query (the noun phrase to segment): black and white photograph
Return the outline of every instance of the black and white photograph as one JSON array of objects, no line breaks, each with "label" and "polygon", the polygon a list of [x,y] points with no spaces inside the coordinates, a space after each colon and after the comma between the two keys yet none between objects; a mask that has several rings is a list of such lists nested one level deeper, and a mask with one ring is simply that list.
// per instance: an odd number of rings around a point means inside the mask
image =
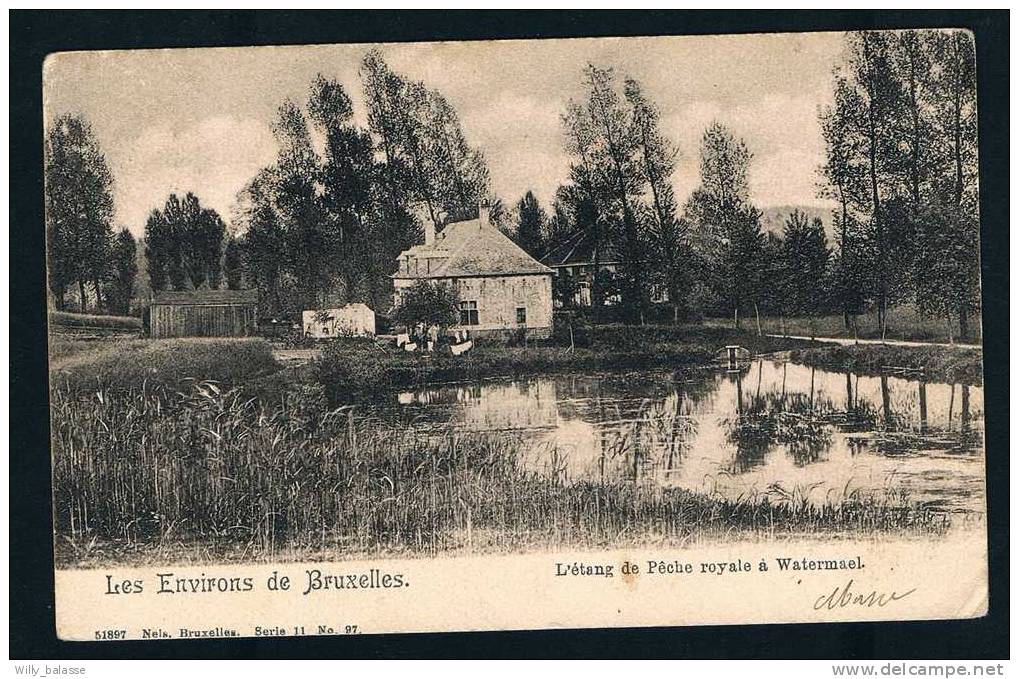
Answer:
[{"label": "black and white photograph", "polygon": [[[892,30],[78,51],[50,54],[43,67],[45,210],[53,535],[58,635],[89,640],[786,622],[968,618],[988,611],[977,41],[964,27]],[[341,603],[358,616],[333,622],[316,612]]]}]

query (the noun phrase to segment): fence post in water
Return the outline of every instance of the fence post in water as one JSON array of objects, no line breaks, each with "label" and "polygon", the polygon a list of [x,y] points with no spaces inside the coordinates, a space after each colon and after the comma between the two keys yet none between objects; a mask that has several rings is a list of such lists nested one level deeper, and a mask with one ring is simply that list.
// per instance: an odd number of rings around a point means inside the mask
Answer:
[{"label": "fence post in water", "polygon": [[928,416],[926,382],[920,380],[918,389],[919,393],[920,424],[921,432],[925,432],[928,424]]},{"label": "fence post in water", "polygon": [[970,426],[970,391],[969,386],[965,384],[961,386],[962,399],[961,412],[961,432],[968,433]]},{"label": "fence post in water", "polygon": [[728,370],[734,370],[738,369],[738,353],[739,345],[727,345],[726,347],[728,363]]},{"label": "fence post in water", "polygon": [[888,380],[887,375],[882,375],[880,378],[881,391],[882,395],[882,405],[884,420],[886,427],[891,428],[892,426],[891,422],[892,418]]},{"label": "fence post in water", "polygon": [[742,386],[741,375],[739,371],[736,371],[735,374],[737,390],[737,408],[738,416],[742,417],[743,413],[742,392]]}]

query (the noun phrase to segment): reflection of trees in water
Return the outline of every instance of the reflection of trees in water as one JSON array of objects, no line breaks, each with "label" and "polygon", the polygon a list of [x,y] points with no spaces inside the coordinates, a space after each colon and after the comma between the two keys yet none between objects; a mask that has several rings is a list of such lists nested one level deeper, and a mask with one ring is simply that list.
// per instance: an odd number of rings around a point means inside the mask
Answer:
[{"label": "reflection of trees in water", "polygon": [[[394,415],[412,426],[436,429],[551,431],[581,423],[576,465],[586,465],[584,473],[604,479],[659,479],[679,472],[698,435],[698,421],[717,412],[735,411],[720,422],[724,438],[734,449],[728,471],[741,473],[763,464],[776,447],[796,465],[806,466],[824,459],[836,432],[851,434],[845,442],[853,455],[865,448],[884,455],[901,455],[926,451],[970,452],[981,448],[980,405],[979,394],[971,405],[970,387],[939,385],[932,389],[926,382],[893,378],[866,378],[782,363],[763,377],[764,362],[758,361],[734,373],[655,373],[561,376],[436,386],[394,395]],[[381,411],[379,417],[393,417]]]},{"label": "reflection of trees in water", "polygon": [[636,436],[646,443],[636,449],[645,455],[642,459],[635,460],[634,469],[635,478],[639,477],[642,471],[646,478],[660,478],[678,473],[683,460],[691,448],[698,432],[698,424],[695,415],[703,410],[707,402],[718,392],[718,382],[715,375],[706,376],[702,374],[691,377],[682,373],[675,373],[670,384],[672,391],[664,399],[648,401],[642,408],[639,416],[635,421]]},{"label": "reflection of trees in water", "polygon": [[[881,377],[881,384],[883,417],[874,437],[874,449],[881,454],[889,456],[902,456],[932,451],[942,451],[948,453],[976,453],[982,448],[982,433],[971,425],[973,417],[970,408],[970,387],[966,385],[950,385],[947,421],[945,425],[931,426],[928,413],[927,383],[922,380],[915,382],[916,398],[905,399],[905,404],[897,413],[890,398],[887,377]],[[960,401],[958,415],[956,415],[956,395],[958,391]]]},{"label": "reflection of trees in water", "polygon": [[661,396],[627,402],[632,406],[621,411],[618,400],[611,398],[607,400],[595,395],[599,418],[597,422],[600,476],[603,480],[607,475],[637,481],[653,481],[677,472],[697,433],[697,423],[693,415],[717,389],[717,382],[713,379],[686,380],[677,374]]},{"label": "reflection of trees in water", "polygon": [[731,373],[736,384],[736,416],[723,419],[722,423],[728,442],[734,446],[733,459],[726,471],[739,474],[763,464],[770,450],[781,445],[799,467],[820,460],[831,444],[831,428],[825,415],[824,407],[833,408],[830,400],[816,398],[814,372],[812,368],[810,391],[805,393],[787,393],[785,374],[788,366],[783,364],[783,379],[780,387],[761,393],[763,363],[758,362],[755,379],[752,368],[745,379],[742,372]]},{"label": "reflection of trees in water", "polygon": [[696,423],[689,415],[689,410],[684,414],[684,405],[689,397],[681,388],[661,400],[648,400],[642,407],[631,428],[634,442],[630,452],[629,465],[634,479],[649,479],[672,473],[679,467],[696,433]]}]

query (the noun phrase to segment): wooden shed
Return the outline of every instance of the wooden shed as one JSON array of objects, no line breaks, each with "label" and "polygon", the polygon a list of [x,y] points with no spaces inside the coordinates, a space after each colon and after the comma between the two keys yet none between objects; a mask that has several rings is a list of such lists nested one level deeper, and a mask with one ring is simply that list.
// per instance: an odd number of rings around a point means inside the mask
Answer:
[{"label": "wooden shed", "polygon": [[152,338],[250,336],[256,335],[257,301],[257,290],[199,290],[195,291],[162,291],[155,293],[148,311],[148,324],[149,334]]}]

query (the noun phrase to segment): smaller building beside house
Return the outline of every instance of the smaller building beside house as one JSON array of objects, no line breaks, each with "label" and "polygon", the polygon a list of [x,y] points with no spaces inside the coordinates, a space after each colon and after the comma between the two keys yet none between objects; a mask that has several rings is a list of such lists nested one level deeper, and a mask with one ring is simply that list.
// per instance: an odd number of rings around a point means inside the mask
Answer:
[{"label": "smaller building beside house", "polygon": [[304,336],[316,339],[331,339],[337,337],[371,337],[375,335],[375,314],[368,306],[362,303],[353,303],[340,308],[313,310],[305,310],[302,314],[302,327]]},{"label": "smaller building beside house", "polygon": [[521,332],[530,337],[549,337],[552,331],[552,295],[551,282],[553,271],[533,258],[490,222],[488,205],[481,205],[478,219],[449,223],[437,235],[430,221],[425,220],[425,243],[409,248],[398,256],[398,271],[394,275],[394,303],[398,305],[402,293],[422,280],[453,285],[459,297],[460,321],[456,328],[480,336],[506,336]]},{"label": "smaller building beside house", "polygon": [[191,291],[161,291],[154,293],[146,313],[148,333],[152,338],[195,337],[240,337],[256,335],[257,304],[258,300],[257,290],[195,290]]},{"label": "smaller building beside house", "polygon": [[[614,276],[620,264],[620,259],[614,247],[610,244],[603,244],[601,250],[596,253],[595,240],[591,231],[586,229],[580,229],[556,244],[539,260],[544,264],[554,270],[557,277],[571,280],[576,286],[571,306],[588,307],[592,305],[592,290],[596,269]],[[620,302],[618,296],[608,295],[605,300],[606,305]],[[563,300],[555,299],[556,306],[563,306]]]},{"label": "smaller building beside house", "polygon": [[[594,234],[590,229],[580,229],[552,246],[540,259],[541,263],[551,268],[557,277],[571,280],[576,285],[571,306],[578,307],[590,307],[593,302],[592,294],[595,272],[600,271],[609,277],[617,275],[621,267],[621,258],[616,247],[611,243],[603,243],[596,253]],[[667,291],[661,286],[656,285],[650,290],[651,302],[658,303],[668,301]],[[611,305],[621,302],[619,292],[611,292],[605,295],[604,304]],[[554,303],[558,307],[563,306],[563,300],[557,298]]]}]

